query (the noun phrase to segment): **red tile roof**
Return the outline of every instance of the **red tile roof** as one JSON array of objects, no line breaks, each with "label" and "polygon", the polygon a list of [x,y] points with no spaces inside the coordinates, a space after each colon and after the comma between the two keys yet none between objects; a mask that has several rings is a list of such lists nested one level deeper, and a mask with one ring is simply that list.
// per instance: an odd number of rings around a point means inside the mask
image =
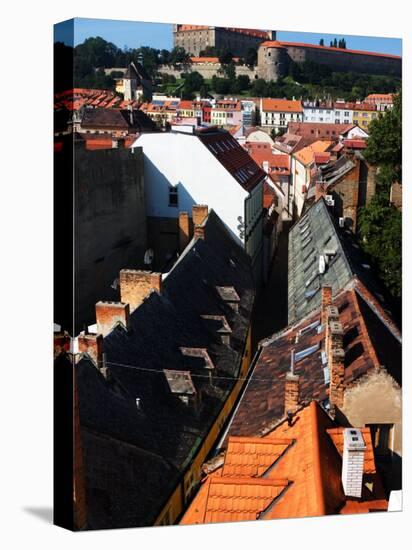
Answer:
[{"label": "red tile roof", "polygon": [[295,412],[291,426],[284,420],[263,438],[230,437],[224,459],[223,466],[209,474],[182,519],[181,524],[211,523],[216,522],[317,516],[340,513],[355,513],[387,509],[387,501],[379,478],[376,474],[370,428],[363,428],[362,432],[366,446],[364,473],[373,476],[373,494],[365,486],[361,500],[354,505],[345,498],[341,481],[342,463],[343,428],[337,426],[315,401]]},{"label": "red tile roof", "polygon": [[346,139],[348,140],[343,140],[343,146],[348,147],[346,148],[360,149],[364,149],[368,146],[367,145],[366,141],[362,139]]},{"label": "red tile roof", "polygon": [[302,102],[298,100],[274,99],[268,98],[262,98],[262,111],[287,112],[294,112],[299,113],[303,112]]},{"label": "red tile roof", "polygon": [[303,122],[289,122],[288,127],[288,133],[289,133],[305,137],[313,137],[329,139],[337,139],[341,134],[345,133],[354,127],[354,124],[339,124],[325,123]]},{"label": "red tile roof", "polygon": [[[256,437],[268,432],[276,422],[283,418],[285,393],[284,385],[286,373],[290,370],[290,357],[292,348],[296,352],[323,344],[325,336],[324,330],[319,333],[314,329],[301,333],[302,329],[320,320],[320,310],[317,309],[307,315],[302,320],[263,342],[261,352],[245,393],[230,427],[229,435]],[[349,387],[366,374],[384,367],[400,385],[401,369],[399,364],[400,344],[393,334],[400,335],[398,330],[378,302],[358,279],[354,279],[349,289],[341,292],[334,298],[334,302],[340,313],[340,321],[344,329],[345,373],[344,384]],[[330,385],[325,382],[319,350],[295,363],[295,373],[301,377],[301,402],[315,399],[320,402],[328,398]],[[385,346],[380,345],[381,340],[385,340]]]},{"label": "red tile roof", "polygon": [[235,138],[228,132],[211,128],[198,130],[197,135],[202,142],[245,190],[249,192],[267,177],[265,173],[239,144]]}]

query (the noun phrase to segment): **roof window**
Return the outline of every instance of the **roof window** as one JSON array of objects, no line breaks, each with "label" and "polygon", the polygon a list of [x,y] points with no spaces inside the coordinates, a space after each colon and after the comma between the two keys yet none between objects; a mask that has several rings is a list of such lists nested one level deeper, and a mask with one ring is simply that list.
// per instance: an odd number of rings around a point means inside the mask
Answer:
[{"label": "roof window", "polygon": [[320,320],[316,320],[303,328],[299,330],[299,336],[301,336],[306,333],[320,325]]},{"label": "roof window", "polygon": [[313,345],[298,352],[295,352],[295,363],[301,360],[317,351],[319,348],[319,343],[317,343]]}]

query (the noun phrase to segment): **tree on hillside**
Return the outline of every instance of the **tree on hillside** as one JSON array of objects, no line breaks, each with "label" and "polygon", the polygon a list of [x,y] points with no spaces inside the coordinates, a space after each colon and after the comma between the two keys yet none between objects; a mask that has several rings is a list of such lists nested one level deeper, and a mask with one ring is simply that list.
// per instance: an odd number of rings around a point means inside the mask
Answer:
[{"label": "tree on hillside", "polygon": [[219,60],[219,62],[223,65],[232,63],[233,55],[229,50],[225,49],[224,49],[220,51],[218,56]]},{"label": "tree on hillside", "polygon": [[257,52],[256,48],[249,48],[246,53],[244,60],[245,64],[250,67],[254,67],[257,63]]},{"label": "tree on hillside", "polygon": [[192,71],[194,72],[187,73],[184,78],[184,85],[183,89],[185,94],[187,95],[191,94],[196,91],[200,91],[201,88],[204,84],[204,79],[202,75],[196,71]]},{"label": "tree on hillside", "polygon": [[170,63],[174,65],[183,63],[187,63],[190,62],[190,56],[183,47],[177,46],[175,47],[174,47],[170,53],[169,62]]}]

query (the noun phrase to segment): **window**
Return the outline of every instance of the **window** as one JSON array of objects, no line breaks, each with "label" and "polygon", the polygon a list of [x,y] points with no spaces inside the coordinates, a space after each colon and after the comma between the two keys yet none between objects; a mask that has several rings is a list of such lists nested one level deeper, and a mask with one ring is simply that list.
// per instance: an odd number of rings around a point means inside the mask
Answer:
[{"label": "window", "polygon": [[316,344],[301,351],[295,353],[295,362],[297,362],[306,357],[310,355],[319,349],[319,343]]},{"label": "window", "polygon": [[178,191],[177,187],[170,187],[169,190],[169,207],[178,207]]}]

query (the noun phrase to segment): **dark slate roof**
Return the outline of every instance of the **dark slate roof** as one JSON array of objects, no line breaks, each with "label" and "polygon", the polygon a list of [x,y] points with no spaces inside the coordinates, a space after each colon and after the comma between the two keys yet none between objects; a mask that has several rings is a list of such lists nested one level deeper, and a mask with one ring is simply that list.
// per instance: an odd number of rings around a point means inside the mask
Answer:
[{"label": "dark slate roof", "polygon": [[[250,260],[244,250],[238,246],[220,219],[211,210],[205,225],[205,239],[193,240],[164,280],[161,295],[154,292],[131,314],[129,331],[117,327],[103,339],[110,376],[107,382],[86,357],[81,360],[77,367],[81,424],[85,432],[95,434],[93,441],[110,439],[113,443],[106,467],[113,477],[94,466],[107,459],[98,457],[98,445],[94,446],[89,436],[84,439],[88,478],[88,491],[98,490],[99,498],[107,503],[91,516],[100,526],[115,527],[150,525],[159,514],[183,472],[211,427],[235,381],[231,379],[239,373],[254,300],[254,290]],[[172,392],[164,371],[180,371],[184,379],[188,372],[201,404],[185,404],[177,393]],[[140,499],[128,502],[124,495],[117,497],[116,483],[125,484],[133,473],[122,464],[124,460],[133,461],[133,468],[140,472],[137,490]],[[232,330],[230,346],[224,345],[216,331],[216,323],[201,315],[225,316]],[[240,298],[239,311],[235,312],[218,294],[215,286],[233,286]],[[183,354],[180,347],[206,349],[213,364],[213,385],[210,384],[204,358]],[[95,507],[95,500],[89,497],[89,508]]]},{"label": "dark slate roof", "polygon": [[249,192],[253,190],[259,183],[265,179],[267,175],[258,165],[247,152],[230,133],[224,130],[212,128],[199,130],[196,132],[199,139],[245,190]]},{"label": "dark slate roof", "polygon": [[[352,232],[339,226],[323,198],[313,204],[290,230],[289,237],[288,282],[288,322],[292,323],[301,318],[320,305],[321,296],[320,289],[323,284],[330,284],[334,295],[345,287],[348,282],[356,275],[374,295],[385,309],[391,311],[394,307],[390,296],[373,272],[370,261],[362,251],[355,237]],[[324,274],[319,273],[319,257],[327,252],[335,252],[329,257]]]},{"label": "dark slate roof", "polygon": [[83,115],[81,125],[83,129],[90,128],[96,128],[120,130],[132,130],[140,132],[155,131],[156,127],[153,121],[142,111],[138,109],[131,110],[125,109],[85,108]]},{"label": "dark slate roof", "polygon": [[357,165],[350,159],[345,156],[341,156],[335,162],[319,167],[319,173],[321,180],[327,184],[328,186],[334,183],[346,174]]},{"label": "dark slate roof", "polygon": [[[324,370],[328,365],[322,363],[321,344],[325,337],[325,330],[317,331],[321,321],[319,308],[294,325],[289,326],[285,330],[262,342],[261,352],[237,411],[230,425],[229,435],[238,436],[260,436],[272,429],[284,415],[285,396],[284,391],[286,373],[290,370],[292,349],[295,354],[294,373],[300,376],[300,403],[304,404],[314,400],[327,404],[329,383]],[[343,342],[345,354],[345,384],[349,385],[375,368],[384,367],[399,385],[401,384],[401,347],[400,334],[375,303],[361,283],[351,281],[346,289],[342,291],[335,297],[334,305],[338,307],[341,322],[344,328]],[[321,346],[300,360],[296,360],[296,354],[311,347],[316,348],[317,344]],[[307,330],[301,333],[302,328]]]}]

